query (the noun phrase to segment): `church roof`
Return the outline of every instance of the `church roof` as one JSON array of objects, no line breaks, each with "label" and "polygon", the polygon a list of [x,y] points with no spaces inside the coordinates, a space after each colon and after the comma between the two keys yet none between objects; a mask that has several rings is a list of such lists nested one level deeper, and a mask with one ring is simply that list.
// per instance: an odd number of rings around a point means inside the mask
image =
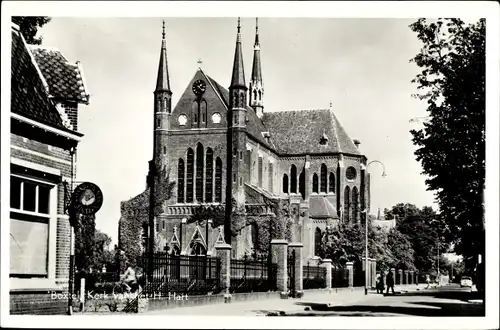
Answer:
[{"label": "church roof", "polygon": [[60,51],[53,49],[49,49],[39,46],[30,46],[30,49],[48,85],[50,95],[56,99],[61,99],[74,101],[80,103],[89,104],[89,94],[84,82],[79,62],[73,63],[69,62]]},{"label": "church roof", "polygon": [[[296,110],[273,112],[266,112],[263,117],[262,122],[269,131],[272,139],[279,153],[289,155],[323,153],[343,153],[357,155],[361,154],[331,109],[318,109],[316,110]],[[327,143],[322,144],[320,142],[325,135],[327,139]]]},{"label": "church roof", "polygon": [[48,86],[39,70],[38,66],[28,49],[21,35],[18,31],[12,30],[11,73],[11,112],[53,127],[65,131],[75,133],[64,126],[61,118],[55,106],[49,97]]},{"label": "church roof", "polygon": [[[266,132],[267,129],[262,122],[257,116],[254,110],[248,106],[246,107],[247,111],[247,133],[256,140],[260,143],[273,150],[276,150],[276,148],[271,140],[269,142],[263,137],[262,132]],[[227,108],[229,108],[229,91],[216,82],[216,81],[207,75],[205,75],[210,81],[223,100]]]},{"label": "church roof", "polygon": [[165,34],[165,21],[163,21],[162,44],[161,48],[159,64],[157,78],[157,82],[155,91],[159,92],[162,91],[170,91],[170,87],[168,67],[167,54]]},{"label": "church roof", "polygon": [[326,197],[322,196],[311,196],[309,199],[309,214],[311,218],[338,218],[338,216],[335,208]]}]

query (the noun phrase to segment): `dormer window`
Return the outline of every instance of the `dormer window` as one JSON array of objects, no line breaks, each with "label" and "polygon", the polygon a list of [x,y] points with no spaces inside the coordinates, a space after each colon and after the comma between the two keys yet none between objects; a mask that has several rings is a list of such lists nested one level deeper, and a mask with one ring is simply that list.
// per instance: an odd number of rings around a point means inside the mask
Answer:
[{"label": "dormer window", "polygon": [[321,137],[319,142],[321,146],[322,145],[327,145],[328,143],[329,138],[328,137],[326,134],[327,133],[323,133]]}]

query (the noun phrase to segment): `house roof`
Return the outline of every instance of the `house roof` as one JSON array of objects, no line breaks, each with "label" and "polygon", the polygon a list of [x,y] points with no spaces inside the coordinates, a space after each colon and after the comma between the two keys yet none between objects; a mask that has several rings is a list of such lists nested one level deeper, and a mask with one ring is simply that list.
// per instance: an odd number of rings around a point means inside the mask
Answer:
[{"label": "house roof", "polygon": [[11,112],[15,113],[27,118],[65,131],[75,133],[65,127],[59,114],[55,106],[51,101],[43,78],[39,72],[36,63],[32,57],[22,36],[18,31],[12,30],[11,93]]},{"label": "house roof", "polygon": [[309,200],[309,213],[310,217],[315,218],[338,218],[338,216],[335,208],[326,197],[322,196],[311,196]]},{"label": "house roof", "polygon": [[[263,123],[269,130],[272,139],[279,153],[291,155],[298,154],[331,153],[344,153],[357,155],[361,154],[331,109],[319,109],[315,110],[296,110],[273,112],[266,112],[263,117]],[[325,135],[328,140],[324,145],[319,142]]]},{"label": "house roof", "polygon": [[48,85],[50,94],[53,98],[74,101],[81,103],[88,104],[89,100],[89,94],[84,82],[83,75],[79,62],[71,63],[64,57],[60,51],[53,49],[49,49],[39,46],[30,45],[29,47]]}]

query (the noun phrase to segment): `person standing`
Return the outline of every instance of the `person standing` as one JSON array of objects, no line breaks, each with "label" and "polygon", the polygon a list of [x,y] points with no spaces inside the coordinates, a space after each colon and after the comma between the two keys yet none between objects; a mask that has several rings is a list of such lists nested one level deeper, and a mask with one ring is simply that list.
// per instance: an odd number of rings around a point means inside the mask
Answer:
[{"label": "person standing", "polygon": [[389,294],[389,287],[392,291],[393,296],[395,294],[394,289],[394,279],[393,275],[391,271],[389,271],[386,278],[387,289],[386,294]]}]

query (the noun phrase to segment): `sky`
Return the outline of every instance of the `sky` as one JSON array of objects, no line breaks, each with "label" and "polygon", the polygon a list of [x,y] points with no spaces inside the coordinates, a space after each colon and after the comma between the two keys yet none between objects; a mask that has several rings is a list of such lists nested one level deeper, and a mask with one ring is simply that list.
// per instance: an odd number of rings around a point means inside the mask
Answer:
[{"label": "sky", "polygon": [[[265,111],[328,108],[331,102],[335,113],[351,138],[361,140],[360,148],[370,161],[377,160],[384,164],[387,177],[382,178],[382,165],[374,163],[367,168],[371,174],[371,213],[375,215],[379,206],[382,210],[401,202],[409,202],[421,207],[429,205],[435,207],[433,193],[426,190],[425,180],[420,163],[416,161],[410,131],[422,127],[421,123],[409,123],[411,118],[426,116],[425,103],[411,97],[417,86],[411,82],[420,69],[408,61],[419,52],[421,44],[408,26],[416,19],[377,18],[259,18],[259,24],[263,78],[265,89]],[[90,104],[79,106],[79,130],[85,135],[78,148],[77,181],[92,181],[103,190],[104,204],[96,216],[96,227],[109,235],[117,244],[120,203],[142,192],[145,187],[148,163],[152,156],[153,91],[155,86],[161,45],[162,19],[166,19],[167,47],[171,86],[174,106],[195,73],[201,58],[203,71],[224,86],[229,87],[236,36],[237,18],[88,18],[82,17],[70,18],[55,17],[39,31],[45,47],[58,49],[72,62],[80,61],[90,95]],[[250,79],[256,18],[241,18],[242,42],[246,79]]]}]

